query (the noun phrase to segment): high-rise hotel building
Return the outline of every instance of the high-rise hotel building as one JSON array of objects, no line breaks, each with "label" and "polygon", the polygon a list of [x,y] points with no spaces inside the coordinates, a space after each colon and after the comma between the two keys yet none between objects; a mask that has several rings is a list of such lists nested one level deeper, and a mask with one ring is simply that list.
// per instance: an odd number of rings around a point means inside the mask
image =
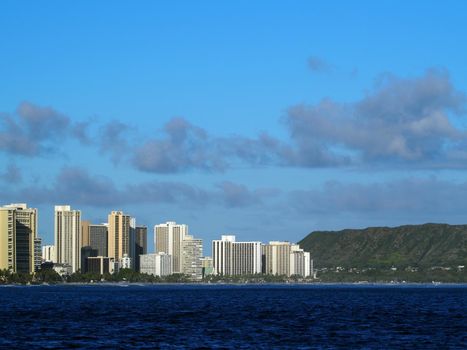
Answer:
[{"label": "high-rise hotel building", "polygon": [[165,253],[172,256],[172,273],[183,273],[182,260],[182,243],[188,233],[188,226],[183,224],[178,224],[175,222],[167,222],[165,223],[154,226],[155,252],[158,253]]},{"label": "high-rise hotel building", "polygon": [[8,270],[11,272],[17,272],[16,253],[17,253],[16,246],[16,223],[15,225],[16,217],[16,213],[14,209],[8,208],[0,208],[0,270]]},{"label": "high-rise hotel building", "polygon": [[89,246],[93,249],[97,251],[98,256],[108,257],[108,224],[89,224]]},{"label": "high-rise hotel building", "polygon": [[236,242],[234,235],[223,235],[220,240],[213,240],[212,245],[213,261],[214,273],[222,275],[244,275],[261,273],[262,269],[261,242]]},{"label": "high-rise hotel building", "polygon": [[262,252],[263,256],[262,260],[263,266],[263,273],[266,274],[291,276],[294,275],[298,275],[302,277],[307,277],[311,275],[312,271],[312,261],[310,257],[310,253],[300,249],[299,245],[286,242],[272,241],[262,246]]},{"label": "high-rise hotel building", "polygon": [[190,235],[186,235],[184,240],[182,242],[182,270],[185,275],[188,275],[191,280],[201,280],[203,276],[202,273],[202,266],[201,259],[203,255],[203,246],[202,239],[197,239]]},{"label": "high-rise hotel building", "polygon": [[162,253],[142,254],[140,257],[140,272],[146,274],[157,276],[166,276],[172,274],[172,256],[168,254]]},{"label": "high-rise hotel building", "polygon": [[93,224],[88,221],[82,221],[82,236],[81,243],[82,247],[90,247],[96,251],[97,256],[108,256],[108,224]]},{"label": "high-rise hotel building", "polygon": [[56,253],[55,246],[53,245],[46,245],[42,246],[42,262],[49,262],[56,263]]},{"label": "high-rise hotel building", "polygon": [[302,248],[301,250],[298,245],[291,245],[290,264],[290,275],[297,275],[302,277],[306,277],[313,276],[313,260],[312,260],[309,252],[305,252]]},{"label": "high-rise hotel building", "polygon": [[60,264],[66,264],[71,266],[72,273],[80,270],[81,256],[81,211],[77,210],[72,210],[69,205],[62,205],[60,206],[55,206],[54,232],[55,238],[56,262]]},{"label": "high-rise hotel building", "polygon": [[147,253],[147,227],[145,226],[136,226],[135,233],[135,270],[138,271],[140,270],[140,255],[148,254]]},{"label": "high-rise hotel building", "polygon": [[264,244],[262,247],[263,261],[263,273],[267,274],[278,275],[290,276],[290,264],[291,244],[288,242],[272,241],[268,244]]},{"label": "high-rise hotel building", "polygon": [[81,237],[80,241],[81,245],[81,248],[84,247],[90,246],[90,242],[89,235],[90,237],[89,231],[90,233],[90,227],[91,223],[88,221],[82,220],[81,223]]},{"label": "high-rise hotel building", "polygon": [[4,206],[5,209],[13,210],[15,212],[14,217],[15,217],[14,222],[15,227],[14,240],[15,272],[30,273],[34,272],[36,267],[35,263],[36,259],[36,253],[37,251],[35,245],[40,244],[37,227],[38,218],[37,209],[33,208],[28,208],[26,203],[15,203]]},{"label": "high-rise hotel building", "polygon": [[108,216],[108,257],[114,258],[115,262],[121,261],[125,254],[130,257],[130,216],[125,214],[121,211],[112,211]]},{"label": "high-rise hotel building", "polygon": [[15,222],[16,226],[16,247],[17,271],[20,272],[30,273],[35,271],[35,243],[39,243],[36,239],[38,236],[38,218],[37,209],[33,208],[28,208],[25,203],[18,203],[14,204],[10,204],[4,207],[14,209],[16,213],[16,218]]}]

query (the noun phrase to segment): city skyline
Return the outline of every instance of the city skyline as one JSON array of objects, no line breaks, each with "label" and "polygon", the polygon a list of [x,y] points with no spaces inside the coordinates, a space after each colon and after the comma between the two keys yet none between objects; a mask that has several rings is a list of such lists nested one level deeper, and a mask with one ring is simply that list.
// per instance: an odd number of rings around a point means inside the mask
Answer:
[{"label": "city skyline", "polygon": [[0,206],[0,227],[2,242],[0,254],[0,267],[14,273],[20,272],[31,274],[52,269],[61,276],[96,274],[118,274],[123,269],[147,275],[162,277],[172,275],[176,279],[178,275],[182,275],[190,281],[202,281],[209,275],[225,276],[247,276],[270,275],[291,277],[314,278],[313,263],[310,252],[306,252],[297,244],[285,241],[271,241],[264,243],[257,241],[237,241],[235,235],[222,235],[220,240],[212,240],[212,257],[203,253],[203,239],[189,235],[189,226],[171,221],[154,225],[154,252],[148,252],[147,226],[136,226],[136,218],[119,211],[110,211],[107,223],[95,224],[81,219],[81,211],[74,209],[69,205],[54,205],[54,245],[42,244],[42,239],[37,236],[37,209],[28,208],[26,203],[19,203]]},{"label": "city skyline", "polygon": [[46,242],[53,241],[55,204],[67,203],[83,212],[83,218],[94,223],[105,222],[109,212],[116,209],[137,216],[138,222],[147,226],[166,221],[189,222],[192,231],[210,241],[225,233],[234,232],[241,241],[287,240],[296,242],[311,231],[438,222],[456,224],[467,223],[463,208],[467,205],[466,161],[467,128],[465,124],[467,81],[463,70],[467,55],[458,45],[467,33],[463,16],[467,9],[464,2],[449,2],[449,6],[418,1],[410,2],[311,3],[299,0],[293,4],[209,3],[160,4],[146,1],[130,6],[124,3],[108,4],[84,1],[74,5],[12,2],[0,4],[0,75],[5,88],[0,95],[0,190],[4,204],[25,202],[39,210],[39,235]]}]

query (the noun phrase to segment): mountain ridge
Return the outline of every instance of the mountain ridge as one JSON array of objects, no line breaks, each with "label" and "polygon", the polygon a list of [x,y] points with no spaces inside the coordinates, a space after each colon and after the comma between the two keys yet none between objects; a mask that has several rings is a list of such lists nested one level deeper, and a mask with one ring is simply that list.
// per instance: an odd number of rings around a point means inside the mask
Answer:
[{"label": "mountain ridge", "polygon": [[299,242],[301,248],[311,253],[314,264],[317,268],[330,267],[405,267],[409,266],[420,267],[453,266],[467,265],[467,225],[452,225],[441,223],[426,223],[419,225],[406,225],[394,227],[370,227],[363,229],[346,229],[338,231],[315,231],[310,233]]}]

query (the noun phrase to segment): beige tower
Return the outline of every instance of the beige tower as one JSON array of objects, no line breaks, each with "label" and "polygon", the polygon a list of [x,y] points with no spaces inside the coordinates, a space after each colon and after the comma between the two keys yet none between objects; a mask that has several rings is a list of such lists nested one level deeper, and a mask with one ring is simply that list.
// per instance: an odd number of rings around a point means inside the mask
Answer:
[{"label": "beige tower", "polygon": [[165,253],[172,256],[172,273],[183,273],[182,264],[182,243],[188,233],[188,226],[183,224],[178,224],[175,222],[166,222],[166,223],[155,225],[154,230],[155,247],[156,253]]},{"label": "beige tower", "polygon": [[291,244],[288,242],[272,241],[267,244],[262,246],[262,253],[264,257],[263,269],[263,273],[268,274],[277,275],[281,275],[290,276],[290,264]]},{"label": "beige tower", "polygon": [[124,254],[130,255],[130,216],[125,214],[121,211],[112,211],[108,216],[108,257],[113,258],[118,261],[122,258]]},{"label": "beige tower", "polygon": [[76,272],[80,269],[81,247],[81,212],[78,210],[72,210],[70,206],[67,205],[55,206],[55,217],[54,224],[56,257],[57,263],[70,265],[72,268],[72,272]]},{"label": "beige tower", "polygon": [[91,223],[88,221],[81,221],[81,247],[91,246],[90,245],[90,227]]},{"label": "beige tower", "polygon": [[14,209],[0,208],[0,270],[8,270],[12,272],[16,272],[16,259],[15,252],[16,254],[15,244],[16,232],[15,228],[16,214]]},{"label": "beige tower", "polygon": [[4,206],[4,208],[10,209],[15,211],[15,237],[14,241],[15,251],[15,272],[32,273],[35,269],[34,263],[35,257],[35,248],[34,250],[35,241],[38,237],[37,230],[37,209],[27,207],[26,203],[15,203]]}]

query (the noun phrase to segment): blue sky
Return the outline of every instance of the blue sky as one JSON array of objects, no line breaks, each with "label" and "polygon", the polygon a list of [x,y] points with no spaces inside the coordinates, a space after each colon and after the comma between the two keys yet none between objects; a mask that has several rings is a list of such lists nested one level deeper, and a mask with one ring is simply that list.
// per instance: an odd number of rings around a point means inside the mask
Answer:
[{"label": "blue sky", "polygon": [[95,222],[104,221],[109,210],[122,210],[136,216],[138,223],[150,226],[169,220],[190,224],[191,233],[205,239],[205,251],[209,253],[209,241],[225,233],[235,233],[241,240],[298,240],[313,230],[433,222],[466,223],[467,186],[466,75],[467,50],[462,47],[467,34],[465,2],[380,1],[332,2],[185,2],[117,2],[5,1],[0,4],[0,188],[2,202],[25,202],[40,209],[40,232],[46,243],[53,241],[53,204],[69,204],[83,212],[82,216]]}]

